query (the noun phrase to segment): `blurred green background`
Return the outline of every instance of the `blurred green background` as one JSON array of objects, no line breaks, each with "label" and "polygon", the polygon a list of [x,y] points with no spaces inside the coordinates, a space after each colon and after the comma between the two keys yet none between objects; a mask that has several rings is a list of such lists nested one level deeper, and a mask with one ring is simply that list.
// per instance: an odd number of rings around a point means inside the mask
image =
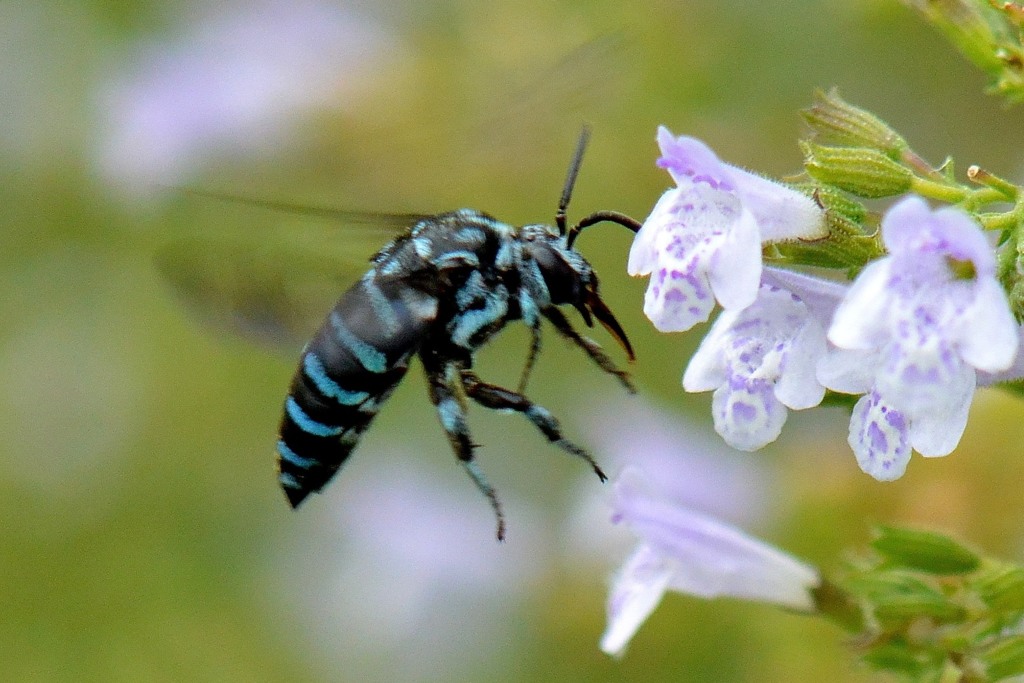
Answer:
[{"label": "blurred green background", "polygon": [[[153,265],[161,246],[185,235],[230,236],[249,268],[298,248],[327,259],[343,283],[386,238],[360,229],[180,195],[181,186],[353,209],[434,212],[470,205],[514,223],[550,221],[581,122],[595,130],[569,216],[610,208],[643,218],[670,179],[654,167],[656,125],[702,137],[729,161],[778,177],[799,170],[798,116],[816,87],[839,86],[845,99],[881,114],[933,163],[948,155],[1020,181],[1023,113],[982,94],[985,80],[898,2],[389,2],[325,0],[184,3],[105,0],[0,3],[0,449],[0,678],[12,681],[617,681],[861,681],[875,678],[853,661],[837,628],[759,605],[668,596],[620,662],[598,652],[607,582],[630,546],[607,522],[600,485],[579,463],[547,445],[524,420],[473,410],[471,418],[482,466],[506,502],[510,538],[498,546],[490,510],[455,465],[415,368],[334,484],[293,514],[276,486],[272,447],[284,393],[297,357],[204,326],[175,295]],[[780,441],[758,454],[730,454],[709,434],[709,395],[684,396],[678,379],[701,334],[657,336],[640,311],[645,283],[625,276],[629,234],[610,225],[586,233],[578,245],[601,275],[605,296],[638,349],[636,398],[550,334],[529,390],[611,469],[666,448],[688,466],[687,481],[753,531],[826,568],[836,566],[842,548],[865,541],[871,522],[919,523],[954,532],[995,554],[1022,560],[1020,405],[1001,395],[981,393],[961,448],[945,460],[914,459],[904,479],[883,485],[860,473],[845,442],[847,417],[833,408],[792,415]],[[481,353],[478,369],[485,378],[514,384],[529,338],[512,328]]]}]

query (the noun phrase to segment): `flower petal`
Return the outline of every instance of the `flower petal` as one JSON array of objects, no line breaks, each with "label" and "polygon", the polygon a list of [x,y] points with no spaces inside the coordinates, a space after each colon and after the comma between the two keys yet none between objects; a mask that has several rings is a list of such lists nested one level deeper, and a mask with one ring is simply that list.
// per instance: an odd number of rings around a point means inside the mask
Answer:
[{"label": "flower petal", "polygon": [[913,251],[921,233],[921,226],[929,222],[932,214],[926,201],[918,195],[909,195],[890,207],[883,217],[881,228],[882,237],[886,248],[889,252]]},{"label": "flower petal", "polygon": [[818,381],[817,374],[818,363],[826,354],[826,344],[824,328],[809,317],[790,344],[785,357],[785,362],[779,379],[775,385],[775,396],[787,407],[796,410],[811,408],[820,404],[824,397],[825,387]]},{"label": "flower petal", "polygon": [[698,392],[714,390],[726,381],[725,367],[723,351],[732,326],[739,316],[739,312],[726,310],[721,312],[689,362],[683,376],[682,385],[686,392]]},{"label": "flower petal", "polygon": [[623,655],[629,642],[640,626],[658,605],[669,583],[671,571],[663,557],[642,543],[627,560],[615,579],[607,603],[607,626],[600,642],[600,647],[605,653],[618,657]]},{"label": "flower petal", "polygon": [[877,364],[877,351],[852,351],[832,348],[819,362],[817,368],[817,378],[827,388],[838,392],[852,394],[861,394],[869,392],[873,385]]},{"label": "flower petal", "polygon": [[854,350],[859,349],[866,350],[878,346],[880,336],[884,338],[889,335],[884,325],[888,302],[891,298],[888,289],[891,272],[891,259],[887,257],[869,264],[860,274],[847,292],[845,298],[838,306],[827,334],[829,341],[841,348]]},{"label": "flower petal", "polygon": [[989,372],[998,372],[1008,369],[1016,357],[1019,341],[1019,332],[1003,290],[995,280],[985,279],[977,282],[975,303],[966,313],[963,320],[963,331],[960,336],[960,351],[963,358],[975,368]]},{"label": "flower petal", "polygon": [[812,609],[813,603],[808,591],[819,584],[820,578],[815,570],[785,553],[729,524],[658,497],[643,485],[642,474],[634,469],[626,469],[616,484],[616,504],[624,520],[654,554],[665,558],[671,571],[669,588],[705,598],[725,596],[765,601],[798,609]]},{"label": "flower petal", "polygon": [[889,481],[897,479],[903,475],[911,455],[908,434],[908,421],[904,415],[884,402],[877,392],[872,391],[861,398],[855,406],[852,414],[848,441],[862,470],[879,481]]},{"label": "flower petal", "polygon": [[708,319],[715,304],[706,275],[696,268],[693,263],[687,270],[663,266],[651,276],[645,296],[644,312],[658,330],[664,332],[685,331]]},{"label": "flower petal", "polygon": [[709,272],[710,284],[717,300],[726,309],[742,309],[751,305],[756,298],[760,284],[762,267],[761,256],[761,241],[757,226],[752,214],[744,209],[741,213],[738,220],[732,224],[718,250],[712,255]]},{"label": "flower petal", "polygon": [[958,444],[966,427],[975,388],[975,371],[966,367],[964,372],[945,387],[936,388],[934,399],[925,409],[910,413],[909,436],[911,446],[925,457],[945,456],[952,452]]},{"label": "flower petal", "polygon": [[722,163],[714,152],[704,143],[698,139],[687,136],[676,137],[664,126],[658,126],[657,139],[662,155],[657,162],[658,167],[667,169],[678,186],[685,187],[695,183],[704,183],[715,189],[731,191],[735,188],[731,178],[733,169]]},{"label": "flower petal", "polygon": [[775,286],[795,294],[800,299],[826,331],[831,324],[835,311],[848,292],[850,285],[774,267],[764,267],[762,273],[762,281],[766,284]]},{"label": "flower petal", "polygon": [[630,251],[627,264],[627,273],[632,276],[640,276],[648,274],[657,267],[657,256],[655,245],[659,233],[672,219],[675,204],[678,200],[679,191],[677,187],[667,191],[662,195],[634,238]]},{"label": "flower petal", "polygon": [[812,240],[826,237],[828,233],[824,211],[812,198],[798,191],[739,168],[731,168],[733,181],[745,208],[751,211],[759,228],[760,238],[763,242],[803,239]]},{"label": "flower petal", "polygon": [[727,382],[718,388],[713,395],[712,410],[715,429],[731,447],[744,451],[755,451],[776,440],[780,434],[788,413],[787,409],[775,396],[771,384],[765,381],[754,380],[749,382]]}]

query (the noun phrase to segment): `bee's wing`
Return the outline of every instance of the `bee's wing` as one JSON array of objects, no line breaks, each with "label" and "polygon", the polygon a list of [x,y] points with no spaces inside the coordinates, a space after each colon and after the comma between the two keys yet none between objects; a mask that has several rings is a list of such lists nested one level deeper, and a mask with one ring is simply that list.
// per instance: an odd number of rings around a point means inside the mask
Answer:
[{"label": "bee's wing", "polygon": [[158,270],[198,319],[223,331],[230,331],[265,344],[291,351],[299,350],[314,333],[339,296],[370,268],[369,258],[401,230],[424,218],[425,214],[364,212],[249,198],[230,194],[178,187],[179,193],[316,218],[327,218],[328,222],[312,220],[298,227],[274,219],[268,225],[264,217],[248,214],[239,217],[213,203],[196,224],[204,226],[202,233],[176,239],[158,249],[155,260]]}]

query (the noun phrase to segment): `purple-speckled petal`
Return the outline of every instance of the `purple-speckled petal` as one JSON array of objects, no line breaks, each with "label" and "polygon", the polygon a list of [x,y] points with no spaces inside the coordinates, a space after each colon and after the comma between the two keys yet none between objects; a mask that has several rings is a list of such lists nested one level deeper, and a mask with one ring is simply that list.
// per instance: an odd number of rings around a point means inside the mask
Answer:
[{"label": "purple-speckled petal", "polygon": [[685,331],[697,324],[706,321],[714,307],[714,301],[706,275],[693,264],[677,267],[663,267],[651,275],[645,297],[644,312],[658,330],[664,332]]},{"label": "purple-speckled petal", "polygon": [[663,194],[634,239],[627,266],[630,275],[651,275],[643,310],[660,331],[683,331],[708,318],[716,300],[726,309],[745,309],[755,300],[761,280],[761,245],[766,239],[814,239],[825,236],[823,213],[813,200],[796,191],[721,162],[710,148],[699,140],[685,136],[675,137],[663,126],[657,133],[662,156],[657,163],[671,173],[678,187]]},{"label": "purple-speckled petal", "polygon": [[724,310],[695,354],[684,375],[683,386],[688,391],[715,390],[712,409],[716,430],[730,446],[743,450],[755,450],[778,438],[787,416],[787,406],[799,409],[813,407],[822,401],[825,389],[817,380],[816,366],[826,350],[824,330],[800,299],[788,291],[769,285],[762,285],[754,302],[744,310]]},{"label": "purple-speckled petal", "polygon": [[731,177],[732,169],[721,162],[713,151],[703,142],[695,138],[687,136],[675,137],[665,126],[660,126],[657,133],[657,139],[662,155],[657,162],[658,166],[667,170],[679,186],[684,187],[690,184],[701,183],[729,192],[736,189]]},{"label": "purple-speckled petal", "polygon": [[746,380],[735,376],[713,392],[712,411],[715,429],[731,447],[745,451],[754,451],[776,440],[780,434],[788,413],[787,409],[775,396],[772,384],[763,380]]},{"label": "purple-speckled petal", "polygon": [[678,200],[679,188],[665,191],[635,237],[631,247],[627,265],[627,273],[632,276],[640,276],[650,274],[657,266],[657,253],[655,249],[655,245],[658,235],[670,221]]},{"label": "purple-speckled petal", "polygon": [[699,392],[715,390],[726,381],[726,367],[725,350],[730,341],[731,329],[741,314],[740,311],[722,311],[692,357],[684,373],[682,383],[684,390],[688,392]]},{"label": "purple-speckled petal", "polygon": [[898,479],[905,472],[911,453],[906,416],[884,401],[878,393],[873,391],[862,397],[855,406],[852,414],[848,441],[862,470],[881,482]]},{"label": "purple-speckled petal", "polygon": [[895,256],[911,255],[913,259],[928,255],[943,257],[947,256],[962,261],[972,261],[979,277],[989,277],[994,274],[995,265],[993,252],[979,226],[963,210],[953,207],[945,207],[932,212],[923,198],[912,195],[897,203],[887,211],[882,222],[882,236],[887,249]]}]

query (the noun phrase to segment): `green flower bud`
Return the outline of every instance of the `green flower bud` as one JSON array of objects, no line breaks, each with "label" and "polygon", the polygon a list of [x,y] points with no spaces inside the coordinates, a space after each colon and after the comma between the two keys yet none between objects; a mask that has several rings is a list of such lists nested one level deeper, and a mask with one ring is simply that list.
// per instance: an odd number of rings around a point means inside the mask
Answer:
[{"label": "green flower bud", "polygon": [[935,532],[912,530],[895,527],[881,526],[876,531],[877,537],[870,543],[874,549],[883,555],[892,563],[901,567],[914,569],[933,574],[960,574],[973,571],[980,566],[980,557],[973,552],[946,536]]},{"label": "green flower bud", "polygon": [[995,681],[1024,673],[1024,636],[1017,635],[1001,639],[977,657],[979,661],[983,666],[987,676],[986,680]]},{"label": "green flower bud", "polygon": [[1007,611],[1024,610],[1024,568],[1016,566],[999,564],[994,566],[988,567],[972,582],[971,587],[984,602],[994,610]]},{"label": "green flower bud", "polygon": [[814,102],[810,108],[801,111],[802,116],[821,141],[843,146],[871,148],[882,152],[894,160],[900,159],[901,155],[908,147],[906,141],[897,133],[880,119],[866,110],[851,105],[841,99],[836,88],[832,88],[826,93],[820,90],[816,90]]},{"label": "green flower bud", "polygon": [[913,594],[896,594],[877,597],[873,607],[873,612],[876,618],[884,624],[900,623],[923,617],[929,617],[942,622],[960,622],[966,617],[966,610],[961,606],[949,602],[939,593],[915,593]]},{"label": "green flower bud", "polygon": [[804,141],[801,146],[805,156],[805,167],[809,175],[819,181],[862,197],[877,198],[898,195],[910,190],[914,179],[913,173],[878,150],[865,148],[824,146]]}]

